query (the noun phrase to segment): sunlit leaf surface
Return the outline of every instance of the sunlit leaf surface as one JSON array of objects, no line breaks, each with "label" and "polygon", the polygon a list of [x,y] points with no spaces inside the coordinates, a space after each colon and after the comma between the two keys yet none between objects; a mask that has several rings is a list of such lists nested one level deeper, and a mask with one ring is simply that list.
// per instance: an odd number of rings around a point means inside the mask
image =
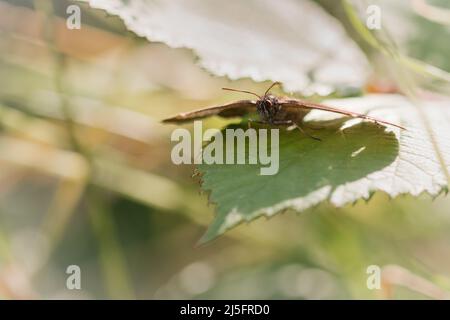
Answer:
[{"label": "sunlit leaf surface", "polygon": [[192,48],[200,59],[200,64],[215,75],[224,76],[234,79],[249,77],[257,81],[270,80],[283,82],[286,90],[301,90],[314,83],[326,88],[336,84],[361,85],[366,78],[367,62],[359,49],[346,34],[339,22],[327,14],[317,5],[310,1],[280,0],[274,5],[273,1],[242,1],[236,0],[228,1],[212,0],[207,2],[199,0],[188,1],[116,0],[88,0],[92,7],[106,10],[110,14],[119,16],[130,30],[151,41],[163,42],[173,48]]}]

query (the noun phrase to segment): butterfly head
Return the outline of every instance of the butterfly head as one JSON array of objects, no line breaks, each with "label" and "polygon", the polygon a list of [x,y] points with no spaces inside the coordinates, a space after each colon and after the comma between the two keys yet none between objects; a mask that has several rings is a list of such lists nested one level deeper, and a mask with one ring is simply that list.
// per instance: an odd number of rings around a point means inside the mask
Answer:
[{"label": "butterfly head", "polygon": [[262,96],[250,91],[234,89],[230,88],[221,88],[224,90],[242,92],[246,93],[251,94],[257,97],[256,105],[257,111],[261,118],[265,122],[272,123],[276,120],[276,116],[278,112],[281,108],[281,104],[279,100],[276,96],[269,93],[272,88],[277,85],[282,84],[279,82],[274,82],[265,92]]},{"label": "butterfly head", "polygon": [[263,96],[258,100],[257,99],[256,105],[257,111],[260,116],[262,120],[267,122],[272,123],[281,107],[281,106],[277,97],[271,94],[267,94]]}]

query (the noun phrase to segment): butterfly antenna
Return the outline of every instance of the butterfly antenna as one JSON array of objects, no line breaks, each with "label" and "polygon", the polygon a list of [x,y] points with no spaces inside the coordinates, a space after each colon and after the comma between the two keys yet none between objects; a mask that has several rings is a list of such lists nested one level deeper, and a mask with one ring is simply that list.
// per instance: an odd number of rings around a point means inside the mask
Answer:
[{"label": "butterfly antenna", "polygon": [[264,94],[265,95],[267,95],[270,90],[275,86],[277,85],[281,85],[281,82],[274,82],[266,91]]},{"label": "butterfly antenna", "polygon": [[229,91],[241,92],[251,94],[257,96],[260,100],[261,98],[262,97],[257,94],[253,92],[242,90],[235,89],[229,88],[225,88],[225,87],[221,89]]}]

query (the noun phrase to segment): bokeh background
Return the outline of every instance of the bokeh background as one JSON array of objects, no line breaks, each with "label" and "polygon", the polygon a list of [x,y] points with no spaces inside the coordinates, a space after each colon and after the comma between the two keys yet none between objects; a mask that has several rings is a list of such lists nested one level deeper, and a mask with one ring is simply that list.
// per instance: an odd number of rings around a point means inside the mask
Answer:
[{"label": "bokeh background", "polygon": [[[196,298],[219,299],[415,299],[446,298],[450,289],[450,198],[443,195],[433,199],[426,195],[415,198],[404,196],[393,199],[378,193],[368,202],[362,201],[339,209],[323,204],[300,214],[289,212],[267,220],[263,218],[237,228],[206,245],[196,246],[214,216],[214,204],[208,204],[208,195],[201,192],[198,179],[192,178],[193,166],[174,166],[170,159],[172,126],[161,125],[160,119],[178,112],[230,100],[229,94],[220,90],[223,85],[262,91],[268,83],[256,83],[249,80],[230,81],[225,78],[212,76],[198,66],[194,54],[188,49],[172,49],[161,43],[151,43],[127,31],[121,20],[81,3],[57,0],[1,0],[0,5],[0,299],[79,299],[114,298],[163,299]],[[409,54],[450,72],[449,26],[416,14],[403,18],[416,28],[393,30],[409,34],[402,44]],[[81,6],[82,27],[79,31],[66,29],[66,7],[74,3]],[[383,270],[383,287],[379,290],[368,290],[366,269],[371,265],[377,265]],[[81,267],[81,290],[66,289],[66,269],[70,264]],[[221,120],[211,119],[209,126],[222,125]],[[433,1],[445,7],[445,1]]]}]

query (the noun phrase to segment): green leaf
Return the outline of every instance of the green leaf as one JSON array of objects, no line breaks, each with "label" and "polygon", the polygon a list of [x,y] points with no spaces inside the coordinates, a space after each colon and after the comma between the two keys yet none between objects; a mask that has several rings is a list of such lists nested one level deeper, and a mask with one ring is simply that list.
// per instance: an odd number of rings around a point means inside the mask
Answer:
[{"label": "green leaf", "polygon": [[313,125],[326,125],[322,130],[305,129],[312,134],[321,138],[321,142],[307,137],[296,131],[280,130],[279,157],[280,164],[278,174],[271,176],[260,176],[259,165],[200,165],[198,169],[202,175],[202,188],[210,192],[210,201],[217,205],[216,217],[201,241],[204,242],[212,239],[244,221],[249,221],[263,215],[270,216],[288,209],[301,211],[327,200],[336,206],[341,206],[362,199],[368,199],[376,191],[382,191],[393,197],[405,193],[416,195],[425,192],[435,196],[447,188],[450,163],[450,107],[450,100],[438,100],[421,105],[432,125],[433,139],[431,139],[423,125],[423,120],[417,106],[411,104],[405,97],[398,95],[373,95],[362,98],[352,98],[326,102],[330,105],[361,112],[406,126],[406,131],[393,128],[387,128],[356,119],[344,120],[341,116],[315,110],[308,114],[308,121],[315,121]]}]

